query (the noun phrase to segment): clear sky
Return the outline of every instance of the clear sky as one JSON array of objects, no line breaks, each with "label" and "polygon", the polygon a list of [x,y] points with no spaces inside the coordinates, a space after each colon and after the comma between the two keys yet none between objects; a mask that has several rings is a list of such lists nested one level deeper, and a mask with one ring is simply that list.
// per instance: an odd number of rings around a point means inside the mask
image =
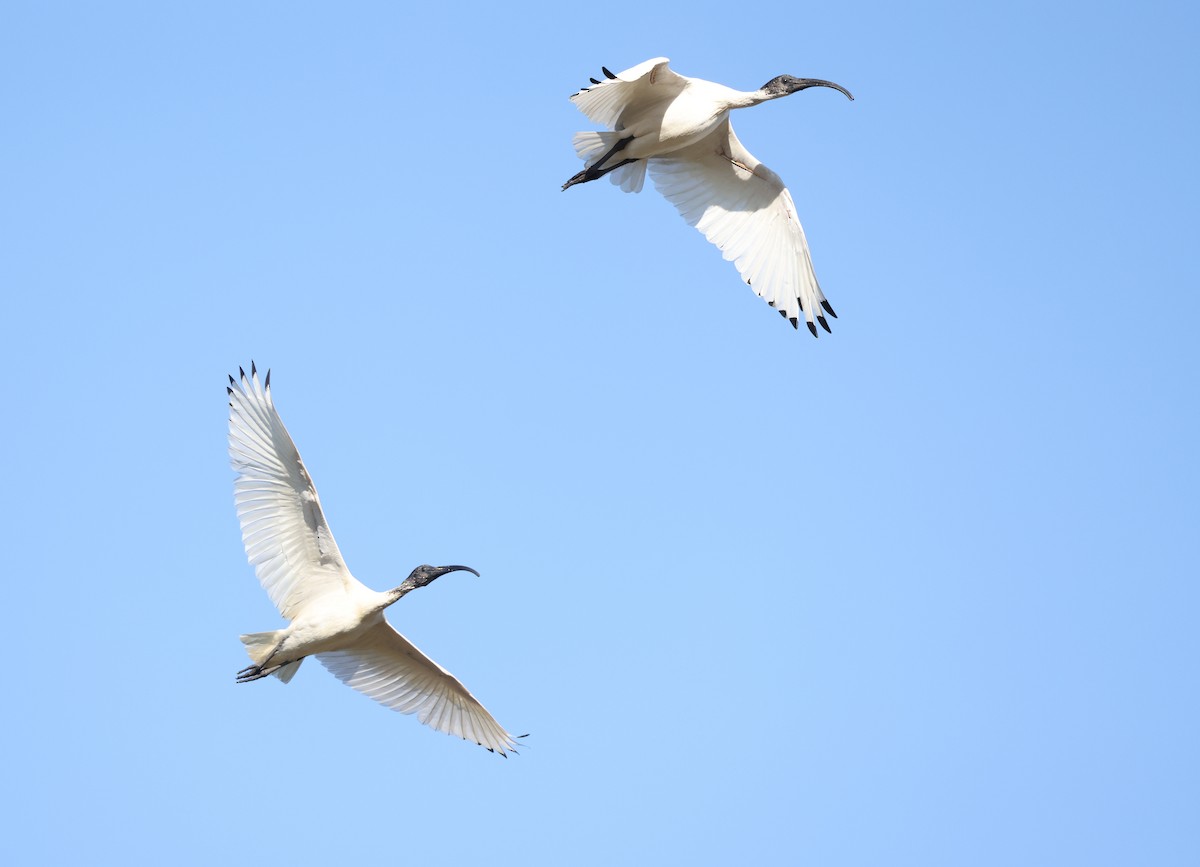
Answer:
[{"label": "clear sky", "polygon": [[[6,645],[0,859],[7,863],[399,863],[422,864],[1192,865],[1200,862],[1197,385],[1198,21],[1194,3],[729,3],[645,4],[8,3],[0,15],[0,254]],[[452,574],[390,609],[391,622],[465,683],[526,748],[506,761],[377,706],[309,662],[292,683],[233,684],[246,660],[237,635],[283,625],[246,563],[232,501],[224,377],[252,360],[273,370],[274,398],[312,472],[349,567],[372,588],[392,588],[418,563],[467,563],[483,575]],[[661,54],[680,72],[752,90],[779,73],[836,80],[857,97],[814,89],[734,115],[742,142],[791,186],[823,288],[840,317],[819,341],[786,326],[653,188],[628,196],[606,182],[558,190],[579,167],[570,136],[591,126],[567,98],[604,64],[615,71]]]}]

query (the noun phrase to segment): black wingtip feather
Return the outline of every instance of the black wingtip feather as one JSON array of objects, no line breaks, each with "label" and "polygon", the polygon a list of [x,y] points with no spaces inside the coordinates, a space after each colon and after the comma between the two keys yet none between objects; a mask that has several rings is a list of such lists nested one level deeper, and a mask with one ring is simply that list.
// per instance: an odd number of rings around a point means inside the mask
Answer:
[{"label": "black wingtip feather", "polygon": [[817,316],[817,321],[821,326],[827,333],[831,333],[831,330],[824,316]]},{"label": "black wingtip feather", "polygon": [[789,320],[792,325],[794,329],[798,330],[798,318],[794,317],[789,317]]},{"label": "black wingtip feather", "polygon": [[257,374],[256,366],[254,361],[252,359],[252,371],[251,369],[252,376],[256,376]]},{"label": "black wingtip feather", "polygon": [[831,306],[825,299],[820,302],[822,308],[833,318],[838,318],[836,314]]},{"label": "black wingtip feather", "polygon": [[814,338],[820,337],[819,336],[818,332],[813,322],[807,320],[806,324],[809,330]]},{"label": "black wingtip feather", "polygon": [[610,80],[614,80],[618,77],[605,67],[602,66],[602,73]]},{"label": "black wingtip feather", "polygon": [[265,389],[269,391],[271,382],[270,381],[271,373],[270,369],[268,369],[265,380]]},{"label": "black wingtip feather", "polygon": [[601,83],[601,82],[593,77],[589,77],[589,81],[593,84],[597,85]]}]

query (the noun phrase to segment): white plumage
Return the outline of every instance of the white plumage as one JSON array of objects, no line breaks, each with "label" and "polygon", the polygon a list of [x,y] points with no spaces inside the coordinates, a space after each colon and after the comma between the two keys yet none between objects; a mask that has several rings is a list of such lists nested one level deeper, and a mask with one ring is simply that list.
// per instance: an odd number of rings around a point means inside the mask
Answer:
[{"label": "white plumage", "polygon": [[612,130],[576,133],[575,150],[588,166],[565,183],[562,189],[606,175],[626,193],[642,190],[647,167],[656,186],[685,219],[723,252],[755,292],[797,327],[802,314],[812,335],[817,336],[815,323],[830,331],[823,312],[837,318],[817,282],[804,233],[791,195],[779,177],[749,153],[734,134],[728,113],[813,86],[831,87],[854,99],[845,88],[824,80],[778,76],[756,91],[742,92],[708,81],[679,75],[669,68],[667,58],[654,58],[615,75],[604,68],[605,77],[570,97],[587,118]]},{"label": "white plumage", "polygon": [[324,516],[317,491],[292,440],[272,403],[269,371],[263,384],[253,364],[251,375],[230,380],[229,454],[236,474],[235,500],[247,556],[269,597],[290,624],[284,629],[240,636],[255,664],[239,672],[238,682],[249,682],[273,674],[288,683],[305,657],[314,655],[340,680],[393,710],[418,716],[419,721],[445,733],[462,737],[504,755],[517,743],[455,677],[425,655],[387,622],[382,611],[407,593],[451,571],[475,571],[464,566],[419,566],[397,589],[380,593],[363,586],[348,570]]}]

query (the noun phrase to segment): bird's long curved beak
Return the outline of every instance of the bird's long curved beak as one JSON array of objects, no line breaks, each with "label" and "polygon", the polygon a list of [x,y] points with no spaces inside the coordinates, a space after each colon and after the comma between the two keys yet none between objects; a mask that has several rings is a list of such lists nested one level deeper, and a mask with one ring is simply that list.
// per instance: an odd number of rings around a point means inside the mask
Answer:
[{"label": "bird's long curved beak", "polygon": [[432,571],[435,578],[456,571],[467,571],[473,574],[477,577],[481,575],[473,568],[461,565],[447,565],[449,566],[434,567]]},{"label": "bird's long curved beak", "polygon": [[801,79],[802,85],[799,89],[804,89],[816,86],[832,88],[841,92],[849,99],[853,100],[854,98],[848,90],[837,84],[826,80],[812,79]]}]

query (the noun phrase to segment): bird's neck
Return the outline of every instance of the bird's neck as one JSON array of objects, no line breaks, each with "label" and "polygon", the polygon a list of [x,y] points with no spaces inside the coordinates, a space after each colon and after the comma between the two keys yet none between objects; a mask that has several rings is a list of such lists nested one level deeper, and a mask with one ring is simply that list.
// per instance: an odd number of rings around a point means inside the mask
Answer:
[{"label": "bird's neck", "polygon": [[747,92],[735,91],[730,98],[730,102],[729,109],[735,109],[753,106],[774,98],[780,94],[769,93],[760,89],[760,90]]},{"label": "bird's neck", "polygon": [[416,587],[407,581],[397,587],[377,594],[376,605],[376,610],[382,611],[399,600],[401,598]]}]

